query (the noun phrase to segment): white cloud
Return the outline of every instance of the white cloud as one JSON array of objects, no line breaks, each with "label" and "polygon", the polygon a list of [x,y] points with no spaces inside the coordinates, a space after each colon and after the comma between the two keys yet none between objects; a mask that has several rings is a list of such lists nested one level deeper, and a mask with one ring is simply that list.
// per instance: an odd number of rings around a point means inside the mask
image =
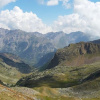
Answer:
[{"label": "white cloud", "polygon": [[69,3],[69,0],[59,0],[63,2],[63,6],[68,9],[71,8],[71,3]]},{"label": "white cloud", "polygon": [[82,31],[86,33],[91,34],[93,36],[99,36],[100,38],[100,2],[97,2],[95,3],[88,0],[74,0],[74,13],[69,15],[63,16],[59,16],[57,20],[54,22],[53,29],[56,31],[61,31],[61,30],[67,33],[69,33],[75,31]]},{"label": "white cloud", "polygon": [[0,0],[0,8],[12,2],[15,2],[17,0]]},{"label": "white cloud", "polygon": [[0,16],[0,27],[4,28],[13,29],[20,29],[26,31],[30,31],[31,32],[36,31],[44,33],[52,31],[51,30],[51,28],[44,24],[43,23],[41,19],[37,17],[37,15],[31,12],[30,13],[26,12],[24,13],[20,8],[16,6],[16,7],[13,8],[15,9],[8,11],[10,10],[1,11]]},{"label": "white cloud", "polygon": [[[78,14],[70,14],[72,15],[59,16],[58,20],[54,22],[53,29],[55,31],[63,31],[67,33],[78,31],[86,31],[84,30],[86,27],[86,23],[83,19],[82,20]],[[82,23],[82,24],[81,25],[81,23]]]},{"label": "white cloud", "polygon": [[99,28],[100,24],[100,2],[97,2],[95,3],[88,0],[84,0],[83,2],[78,0],[75,0],[74,9],[76,13],[78,13],[81,17],[81,18],[85,20],[87,24],[86,23],[86,27],[88,27],[88,30],[84,30],[87,31],[88,33],[92,33],[90,34],[100,36],[100,26]]},{"label": "white cloud", "polygon": [[42,4],[49,6],[52,6],[59,5],[59,2],[62,2],[62,6],[63,6],[68,9],[71,8],[71,4],[68,2],[71,0],[38,0],[39,3]]},{"label": "white cloud", "polygon": [[49,0],[47,3],[48,6],[51,6],[58,5],[59,1],[57,0]]}]

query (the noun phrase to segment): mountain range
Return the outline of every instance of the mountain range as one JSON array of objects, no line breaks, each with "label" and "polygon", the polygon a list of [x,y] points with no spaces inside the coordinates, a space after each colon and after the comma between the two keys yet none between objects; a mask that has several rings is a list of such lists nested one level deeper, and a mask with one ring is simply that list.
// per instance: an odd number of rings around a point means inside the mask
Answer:
[{"label": "mountain range", "polygon": [[48,62],[53,58],[54,54],[55,53],[57,49],[62,48],[69,45],[71,43],[76,43],[82,41],[89,41],[91,40],[89,36],[85,33],[81,32],[75,32],[68,34],[67,34],[63,32],[51,32],[46,34],[42,34],[37,32],[27,32],[20,30],[9,30],[0,28],[0,52],[3,53],[10,53],[14,54],[18,56],[26,63],[32,66],[36,66],[38,67],[42,66]]}]

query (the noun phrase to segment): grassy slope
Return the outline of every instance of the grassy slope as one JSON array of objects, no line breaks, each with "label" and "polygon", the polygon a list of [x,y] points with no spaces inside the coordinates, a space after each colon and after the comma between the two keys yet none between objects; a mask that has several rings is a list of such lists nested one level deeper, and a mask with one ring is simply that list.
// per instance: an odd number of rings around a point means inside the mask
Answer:
[{"label": "grassy slope", "polygon": [[[40,72],[37,72],[34,74],[24,78],[17,83],[17,84],[22,85],[29,87],[47,86],[49,86],[55,88],[61,88],[61,87],[63,88],[72,86],[80,84],[81,80],[83,79],[95,71],[99,70],[100,68],[100,62],[96,62],[96,63],[89,64],[81,66],[72,67],[66,66],[59,66],[55,67],[55,68]],[[28,81],[25,81],[26,80]]]},{"label": "grassy slope", "polygon": [[22,77],[27,75],[25,74],[20,73],[17,69],[8,65],[1,60],[3,59],[0,59],[0,81],[1,79],[4,83],[9,84],[14,84]]},{"label": "grassy slope", "polygon": [[30,69],[31,71],[31,67],[23,62],[20,58],[13,54],[7,53],[0,53],[0,80],[6,84],[14,84],[21,78],[27,75],[29,75],[29,72],[31,72]]},{"label": "grassy slope", "polygon": [[[32,89],[36,91],[35,92],[30,89],[25,88],[23,87],[24,88],[19,87],[14,90],[18,90],[16,91],[20,92],[27,96],[28,95],[30,97],[34,97],[39,99],[42,100],[100,100],[100,95],[99,97],[100,92],[99,88],[100,86],[99,81],[100,83],[100,78],[98,78],[94,80],[81,84],[80,84],[81,80],[85,78],[91,74],[92,73],[99,70],[100,68],[100,62],[98,62],[94,63],[85,65],[78,67],[80,66],[73,67],[63,66],[63,68],[62,70],[62,66],[58,66],[52,69],[42,72],[41,72],[37,74],[41,76],[42,76],[42,74],[47,75],[49,75],[47,74],[52,75],[53,79],[58,81],[55,82],[51,81],[50,82],[50,78],[47,82],[46,80],[40,81],[40,80],[38,81],[40,86],[41,87],[36,87]],[[66,88],[64,89],[69,89],[67,92],[65,90],[65,94],[63,93],[64,91],[62,87],[61,89],[61,86],[67,84],[69,82],[73,82],[72,83],[74,82],[72,81],[77,82],[71,85],[70,89],[66,86]],[[55,86],[59,87],[59,88],[52,88],[51,89],[52,85]],[[60,88],[62,92],[60,92],[59,93],[59,89]],[[65,84],[60,84],[63,82],[65,82]],[[38,76],[37,80],[40,77]],[[77,83],[79,84],[80,85],[76,85]],[[51,87],[47,87],[50,86],[51,86]],[[36,85],[35,83],[34,85]],[[27,93],[28,91],[28,94]]]}]

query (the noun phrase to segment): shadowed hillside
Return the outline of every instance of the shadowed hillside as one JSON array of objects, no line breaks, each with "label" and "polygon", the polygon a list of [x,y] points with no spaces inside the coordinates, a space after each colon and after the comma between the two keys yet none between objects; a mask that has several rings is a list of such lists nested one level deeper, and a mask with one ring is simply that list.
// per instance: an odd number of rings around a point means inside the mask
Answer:
[{"label": "shadowed hillside", "polygon": [[23,62],[20,58],[15,55],[7,53],[0,53],[0,80],[1,80],[6,84],[15,84],[18,80],[19,79],[24,76],[25,76],[30,73],[32,72],[32,68],[28,65]]},{"label": "shadowed hillside", "polygon": [[19,72],[24,73],[30,73],[32,69],[31,68],[28,64],[26,64],[22,61],[19,59],[18,58],[18,57],[12,54],[2,53],[0,53],[0,58],[3,62],[12,67],[15,67]]}]

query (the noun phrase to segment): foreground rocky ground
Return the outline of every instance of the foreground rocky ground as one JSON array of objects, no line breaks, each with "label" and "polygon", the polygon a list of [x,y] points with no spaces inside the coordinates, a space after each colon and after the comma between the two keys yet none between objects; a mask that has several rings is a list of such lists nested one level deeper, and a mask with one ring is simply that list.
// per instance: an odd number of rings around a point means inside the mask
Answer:
[{"label": "foreground rocky ground", "polygon": [[65,99],[70,100],[79,100],[79,98],[72,97],[64,95],[60,95],[60,91],[59,93],[58,89],[54,89],[47,87],[36,88],[32,89],[24,87],[15,87],[9,88],[5,86],[1,85],[0,86],[0,100],[67,100]]},{"label": "foreground rocky ground", "polygon": [[23,94],[13,90],[2,85],[0,85],[0,100],[34,100],[34,98],[31,98]]}]

